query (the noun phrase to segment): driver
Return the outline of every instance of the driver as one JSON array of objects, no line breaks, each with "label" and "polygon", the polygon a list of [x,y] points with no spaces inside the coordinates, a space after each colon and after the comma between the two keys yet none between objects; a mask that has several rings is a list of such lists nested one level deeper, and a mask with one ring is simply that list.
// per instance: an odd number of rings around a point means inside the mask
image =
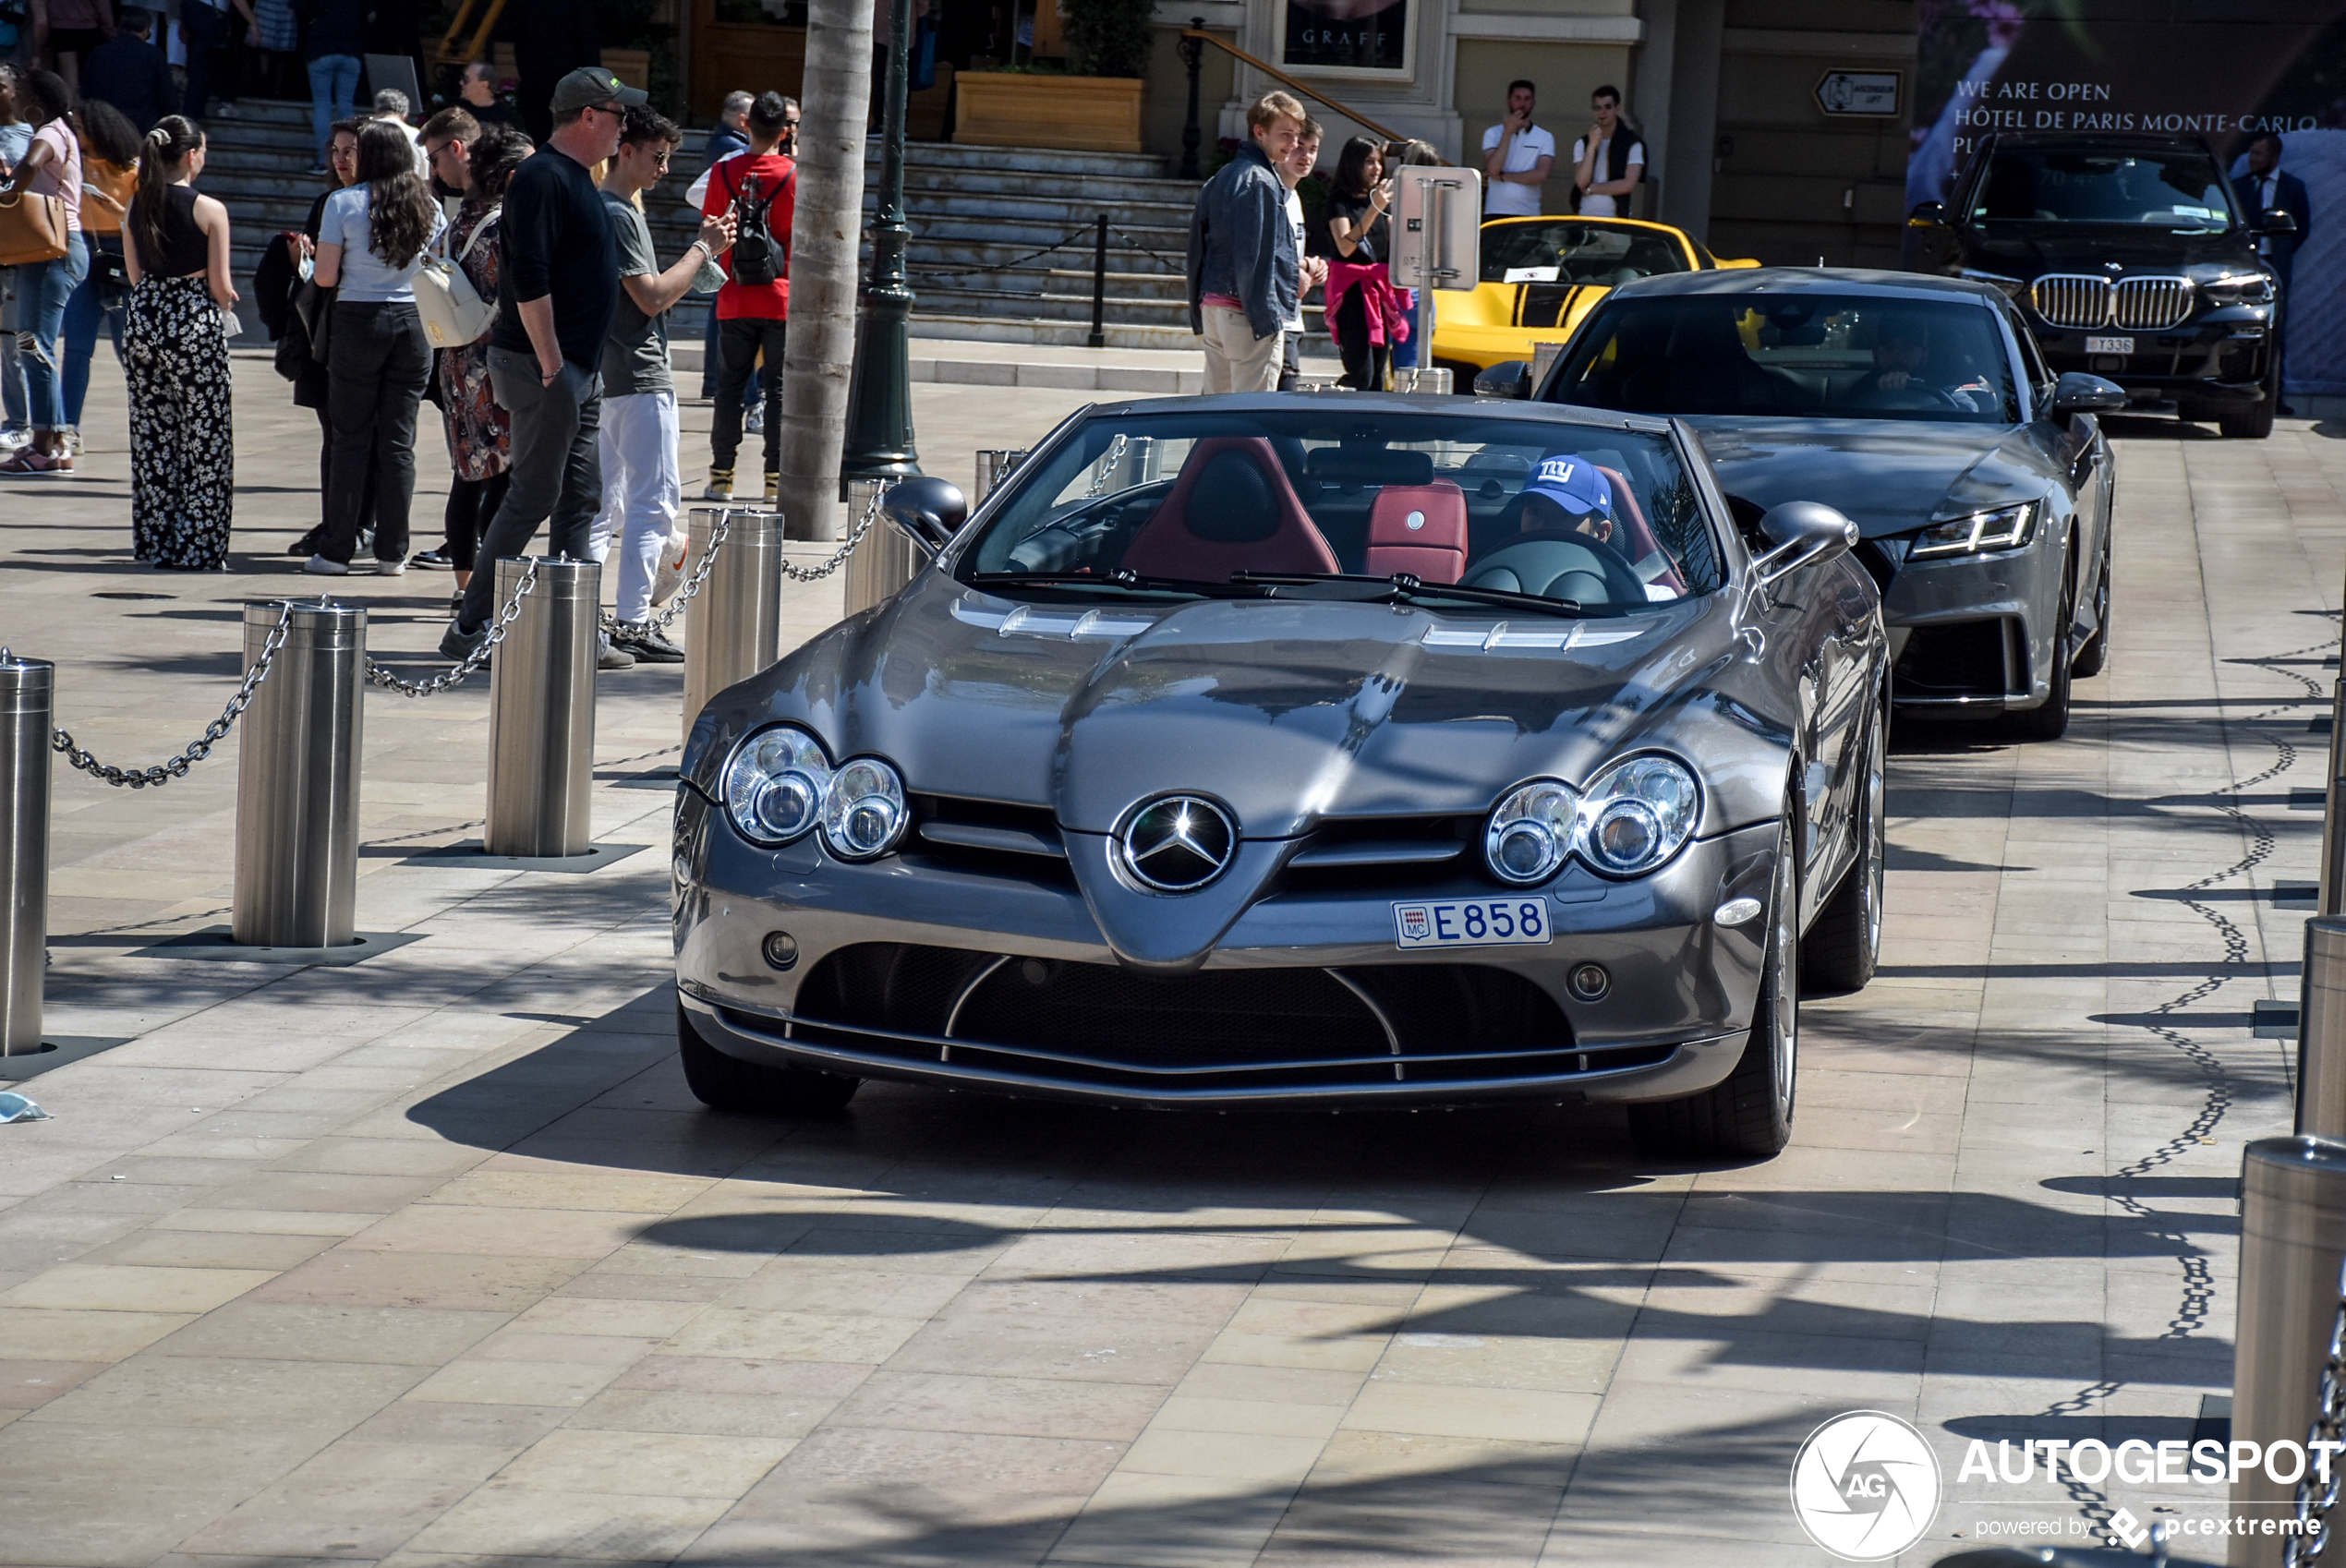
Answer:
[{"label": "driver", "polygon": [[1959,409],[1980,413],[1989,390],[1986,380],[1976,376],[1963,385],[1943,385],[1947,378],[1934,372],[1929,320],[1919,313],[1895,312],[1884,316],[1877,329],[1872,355],[1875,370],[1859,383],[1858,392],[1903,392],[1942,399]]},{"label": "driver", "polygon": [[1575,453],[1556,453],[1541,459],[1523,491],[1521,525],[1524,532],[1576,532],[1615,548],[1616,523],[1610,483],[1596,464]]}]

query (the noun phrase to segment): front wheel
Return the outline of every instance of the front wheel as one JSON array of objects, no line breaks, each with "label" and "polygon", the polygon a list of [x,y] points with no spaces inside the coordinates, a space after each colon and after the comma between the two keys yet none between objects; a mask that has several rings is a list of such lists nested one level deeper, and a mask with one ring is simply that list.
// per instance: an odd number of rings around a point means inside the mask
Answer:
[{"label": "front wheel", "polygon": [[2020,742],[2050,742],[2062,738],[2071,719],[2074,670],[2077,649],[2074,640],[2075,564],[2074,549],[2066,553],[2058,622],[2061,633],[2050,670],[2050,690],[2045,702],[2037,708],[2008,714],[2003,720],[2006,734]]},{"label": "front wheel", "polygon": [[1856,992],[1869,983],[1878,964],[1880,946],[1886,860],[1886,724],[1883,706],[1877,700],[1863,744],[1862,764],[1852,816],[1857,853],[1846,874],[1800,945],[1803,984],[1813,990]]},{"label": "front wheel", "polygon": [[861,1086],[860,1079],[797,1067],[770,1066],[744,1061],[722,1053],[701,1037],[688,1011],[679,1003],[677,1009],[677,1032],[681,1063],[689,1088],[703,1104],[721,1111],[785,1116],[813,1116],[834,1112],[844,1106]]},{"label": "front wheel", "polygon": [[1767,1157],[1782,1151],[1789,1141],[1796,1092],[1800,953],[1798,885],[1793,809],[1787,802],[1776,848],[1760,982],[1750,1032],[1737,1065],[1724,1080],[1702,1093],[1675,1101],[1627,1106],[1630,1130],[1639,1147],[1648,1154],[1687,1157]]},{"label": "front wheel", "polygon": [[2108,666],[2110,645],[2111,585],[2111,553],[2105,523],[2105,536],[2100,559],[2098,585],[2094,598],[2097,620],[2096,629],[2080,649],[2073,665],[2074,678],[2086,679],[2100,675]]}]

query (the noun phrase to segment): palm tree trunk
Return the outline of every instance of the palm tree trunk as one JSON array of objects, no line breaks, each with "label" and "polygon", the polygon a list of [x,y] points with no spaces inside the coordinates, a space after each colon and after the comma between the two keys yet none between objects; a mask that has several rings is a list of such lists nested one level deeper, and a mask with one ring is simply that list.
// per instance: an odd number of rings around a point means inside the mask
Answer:
[{"label": "palm tree trunk", "polygon": [[840,477],[855,348],[865,163],[873,56],[872,0],[809,0],[796,193],[790,259],[790,317],[785,356],[779,504],[795,535],[828,539],[840,535]]}]

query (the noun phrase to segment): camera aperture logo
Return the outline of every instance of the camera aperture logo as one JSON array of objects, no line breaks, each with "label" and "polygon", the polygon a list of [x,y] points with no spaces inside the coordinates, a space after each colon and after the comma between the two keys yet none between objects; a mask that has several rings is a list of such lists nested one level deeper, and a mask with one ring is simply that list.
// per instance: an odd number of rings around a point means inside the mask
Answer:
[{"label": "camera aperture logo", "polygon": [[1839,1559],[1859,1562],[1884,1561],[1909,1548],[1929,1529],[1942,1497],[1939,1462],[1917,1429],[1898,1417],[1877,1411],[1855,1411],[1827,1420],[1810,1434],[1794,1460],[1790,1497],[1796,1516],[1814,1543]]}]

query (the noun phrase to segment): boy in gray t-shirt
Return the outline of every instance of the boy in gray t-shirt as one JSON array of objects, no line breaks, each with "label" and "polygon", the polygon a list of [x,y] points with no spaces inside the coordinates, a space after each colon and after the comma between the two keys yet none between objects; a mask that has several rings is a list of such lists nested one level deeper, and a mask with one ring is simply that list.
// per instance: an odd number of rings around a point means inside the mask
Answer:
[{"label": "boy in gray t-shirt", "polygon": [[702,274],[732,243],[733,223],[730,212],[704,220],[700,235],[676,263],[661,271],[638,198],[662,176],[681,134],[676,125],[644,105],[626,109],[621,144],[601,186],[616,244],[622,293],[601,354],[602,412],[599,437],[604,506],[593,524],[590,549],[598,562],[605,561],[618,535],[617,620],[611,644],[643,662],[680,662],[684,654],[649,622],[652,584],[662,552],[669,548],[682,504],[678,409],[670,361],[665,313],[687,293],[705,284]]}]

